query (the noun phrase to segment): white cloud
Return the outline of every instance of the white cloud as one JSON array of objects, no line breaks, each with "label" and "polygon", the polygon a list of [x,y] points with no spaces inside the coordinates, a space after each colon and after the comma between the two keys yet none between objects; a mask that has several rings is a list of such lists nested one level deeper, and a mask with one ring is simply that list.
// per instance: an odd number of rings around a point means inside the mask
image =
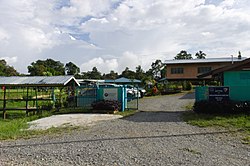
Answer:
[{"label": "white cloud", "polygon": [[108,73],[112,70],[117,71],[118,67],[118,64],[117,59],[110,59],[104,60],[103,58],[99,57],[97,58],[92,59],[87,62],[82,64],[81,67],[81,71],[91,71],[93,67],[97,67],[98,70],[103,72],[104,73]]},{"label": "white cloud", "polygon": [[[121,72],[127,67],[134,70],[136,66],[142,65],[143,69],[148,69],[153,61],[158,60],[172,59],[179,51],[184,49],[193,54],[200,50],[204,51],[208,57],[225,56],[236,54],[240,50],[243,56],[249,56],[250,52],[250,2],[246,0],[237,1],[235,0],[226,0],[222,1],[214,0],[201,0],[182,0],[178,1],[172,0],[142,0],[138,1],[130,0],[86,0],[82,1],[76,0],[62,1],[40,0],[28,0],[16,1],[2,0],[0,3],[0,24],[0,56],[5,57],[15,57],[19,60],[25,57],[25,61],[21,61],[18,63],[11,62],[18,71],[24,73],[28,72],[26,68],[30,63],[39,59],[53,58],[61,61],[65,63],[72,61],[81,67],[82,71],[90,70],[95,66],[104,73],[113,70]],[[67,2],[65,5],[61,2]]]},{"label": "white cloud", "polygon": [[16,63],[18,59],[16,56],[14,57],[0,57],[0,59],[4,59],[7,63],[8,65],[12,65]]},{"label": "white cloud", "polygon": [[8,44],[8,40],[10,36],[9,35],[5,30],[0,28],[0,44],[4,44],[4,45]]},{"label": "white cloud", "polygon": [[220,6],[223,7],[233,7],[233,6],[236,2],[236,0],[223,0],[225,1],[221,2]]}]

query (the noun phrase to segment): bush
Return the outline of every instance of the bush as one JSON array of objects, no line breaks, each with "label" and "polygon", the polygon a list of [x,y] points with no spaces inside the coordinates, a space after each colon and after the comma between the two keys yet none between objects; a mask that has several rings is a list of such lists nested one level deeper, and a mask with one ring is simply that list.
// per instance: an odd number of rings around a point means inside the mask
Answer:
[{"label": "bush", "polygon": [[172,82],[170,83],[169,81],[169,83],[165,85],[163,91],[161,91],[161,94],[166,95],[164,94],[169,94],[180,93],[182,89],[180,88],[180,84],[176,82]]},{"label": "bush", "polygon": [[119,101],[115,100],[98,100],[100,101],[96,101],[91,104],[91,105],[93,108],[93,110],[109,110],[114,111],[118,110],[117,111],[121,109],[121,103]]},{"label": "bush", "polygon": [[53,107],[53,102],[43,102],[41,106],[41,109],[44,110],[51,111]]},{"label": "bush", "polygon": [[207,84],[210,86],[219,86],[219,82],[215,81],[211,81]]},{"label": "bush", "polygon": [[198,101],[197,103],[196,101],[193,107],[193,111],[199,113],[235,113],[250,112],[250,102],[246,102],[230,101],[221,102],[211,101]]},{"label": "bush", "polygon": [[182,89],[185,90],[191,90],[192,88],[192,83],[189,81],[186,81],[182,82]]}]

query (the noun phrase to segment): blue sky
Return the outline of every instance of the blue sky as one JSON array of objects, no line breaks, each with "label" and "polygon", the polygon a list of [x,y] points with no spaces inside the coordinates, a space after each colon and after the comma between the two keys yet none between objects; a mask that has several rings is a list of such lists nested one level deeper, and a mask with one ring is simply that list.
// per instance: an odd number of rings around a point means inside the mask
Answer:
[{"label": "blue sky", "polygon": [[103,73],[108,73],[111,69],[120,72],[127,67],[134,70],[136,66],[141,65],[145,71],[150,67],[151,63],[157,59],[166,60],[172,59],[176,54],[182,50],[186,50],[190,53],[194,54],[200,50],[206,53],[208,57],[231,57],[231,55],[237,56],[239,50],[243,56],[250,57],[250,2],[246,0],[142,0],[45,0],[24,0],[20,1],[8,0],[0,0],[0,58],[4,59],[22,73],[27,73],[27,66],[39,59],[45,59],[50,58],[66,63],[71,61],[80,67],[82,72],[90,70],[95,66]]}]

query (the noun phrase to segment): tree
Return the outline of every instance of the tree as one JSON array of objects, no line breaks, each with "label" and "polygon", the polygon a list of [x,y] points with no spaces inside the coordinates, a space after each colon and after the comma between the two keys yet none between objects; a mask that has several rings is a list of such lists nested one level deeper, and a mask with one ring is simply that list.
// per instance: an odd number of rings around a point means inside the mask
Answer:
[{"label": "tree", "polygon": [[139,64],[136,68],[135,74],[135,78],[139,80],[142,80],[145,76],[146,78],[146,75],[141,66]]},{"label": "tree", "polygon": [[157,79],[161,78],[161,71],[164,65],[161,61],[162,60],[157,60],[151,64],[151,68],[152,70],[151,71],[153,78]]},{"label": "tree", "polygon": [[118,78],[118,73],[113,71],[112,69],[110,72],[111,73],[105,74],[103,76],[104,79],[109,79],[114,80]]},{"label": "tree", "polygon": [[14,67],[7,65],[7,62],[3,59],[1,60],[0,61],[0,76],[16,76],[20,74],[14,69]]},{"label": "tree", "polygon": [[130,70],[127,66],[120,76],[123,77],[125,77],[131,79],[135,79],[135,75],[136,75],[134,71]]},{"label": "tree", "polygon": [[91,79],[101,79],[102,77],[101,72],[98,71],[97,67],[93,67],[92,70],[92,71],[87,72],[88,78]]},{"label": "tree", "polygon": [[166,64],[163,64],[161,71],[161,78],[165,78],[167,73],[167,71]]},{"label": "tree", "polygon": [[78,75],[80,72],[80,68],[73,63],[71,62],[67,63],[66,63],[65,67],[65,71],[67,75]]},{"label": "tree", "polygon": [[200,51],[195,54],[195,55],[197,59],[205,59],[206,58],[206,54],[204,52]]},{"label": "tree", "polygon": [[241,59],[242,58],[241,53],[239,50],[238,55],[238,59]]},{"label": "tree", "polygon": [[179,53],[173,58],[177,60],[178,58],[178,60],[181,59],[193,59],[191,54],[187,53],[187,51],[183,50],[181,51],[179,52],[181,53]]},{"label": "tree", "polygon": [[37,60],[36,62],[32,62],[30,66],[28,66],[28,72],[29,72],[31,76],[36,76],[51,75],[55,76],[60,75],[65,75],[65,71],[64,64],[59,61],[56,61],[52,59],[48,59],[46,60]]}]

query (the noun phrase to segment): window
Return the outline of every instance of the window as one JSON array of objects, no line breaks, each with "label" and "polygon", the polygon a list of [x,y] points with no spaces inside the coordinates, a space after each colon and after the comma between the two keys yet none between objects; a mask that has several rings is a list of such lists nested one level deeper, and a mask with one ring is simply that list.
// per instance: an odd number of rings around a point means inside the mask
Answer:
[{"label": "window", "polygon": [[198,73],[205,73],[211,71],[213,69],[210,67],[198,67]]},{"label": "window", "polygon": [[171,68],[171,74],[183,74],[184,73],[184,69],[180,67],[181,68]]}]

